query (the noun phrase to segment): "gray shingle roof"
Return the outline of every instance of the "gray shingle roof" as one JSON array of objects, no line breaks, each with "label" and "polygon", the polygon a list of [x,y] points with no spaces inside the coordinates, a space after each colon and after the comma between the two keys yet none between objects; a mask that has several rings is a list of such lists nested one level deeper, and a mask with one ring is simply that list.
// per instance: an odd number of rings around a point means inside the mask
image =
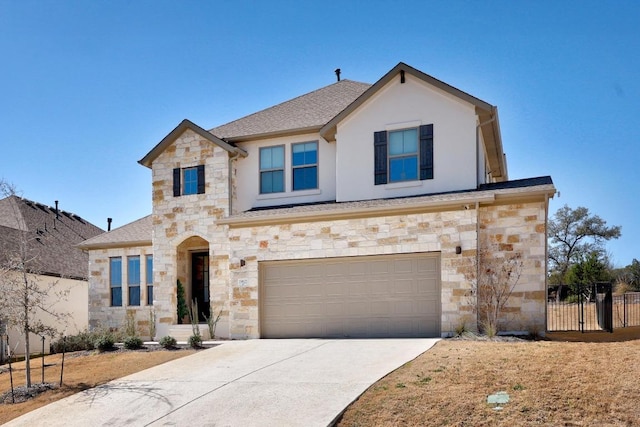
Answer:
[{"label": "gray shingle roof", "polygon": [[218,137],[229,140],[237,140],[245,137],[307,129],[320,128],[343,110],[372,85],[346,79],[282,103],[209,130]]},{"label": "gray shingle roof", "polygon": [[83,242],[78,246],[84,249],[94,249],[114,247],[136,246],[151,245],[152,241],[152,216],[149,215],[120,227],[104,233]]},{"label": "gray shingle roof", "polygon": [[33,258],[28,267],[32,272],[49,275],[80,279],[86,279],[88,275],[88,255],[80,249],[76,245],[85,240],[100,234],[104,231],[75,214],[60,210],[56,216],[55,208],[15,196],[11,196],[0,200],[0,263],[5,264],[11,256],[19,250],[21,242],[27,241],[28,258]]}]

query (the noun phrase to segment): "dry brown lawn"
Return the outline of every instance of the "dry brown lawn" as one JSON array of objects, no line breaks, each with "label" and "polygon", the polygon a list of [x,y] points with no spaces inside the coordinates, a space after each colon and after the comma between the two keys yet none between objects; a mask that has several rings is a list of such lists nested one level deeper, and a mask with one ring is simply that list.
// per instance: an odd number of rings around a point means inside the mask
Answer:
[{"label": "dry brown lawn", "polygon": [[[439,426],[623,426],[640,425],[640,328],[628,328],[614,334],[602,333],[579,334],[573,333],[553,334],[553,340],[594,340],[614,342],[577,342],[555,341],[497,342],[443,340],[430,350],[375,384],[347,409],[338,426],[392,426],[396,425]],[[497,410],[487,403],[487,396],[500,391],[508,392],[511,401]]]},{"label": "dry brown lawn", "polygon": [[[63,387],[48,391],[24,403],[8,404],[0,404],[0,425],[23,414],[72,394],[145,369],[157,365],[192,354],[196,350],[175,350],[171,351],[160,350],[156,351],[117,352],[101,353],[94,352],[88,353],[70,353],[65,355],[63,379]],[[45,382],[56,383],[60,382],[61,355],[45,356]],[[25,384],[24,362],[12,363],[14,382],[14,386],[21,386]],[[10,377],[8,371],[8,365],[1,365],[0,370],[0,394],[10,390]],[[32,367],[32,383],[41,383],[42,374],[41,359],[33,359],[31,363]]]}]

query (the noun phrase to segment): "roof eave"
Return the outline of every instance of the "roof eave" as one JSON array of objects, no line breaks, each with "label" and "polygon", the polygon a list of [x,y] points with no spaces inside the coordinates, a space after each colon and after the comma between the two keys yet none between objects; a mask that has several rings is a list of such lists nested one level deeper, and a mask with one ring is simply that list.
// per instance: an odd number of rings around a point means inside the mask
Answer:
[{"label": "roof eave", "polygon": [[93,250],[107,249],[118,248],[123,248],[145,246],[152,246],[152,240],[140,240],[138,241],[117,242],[95,243],[81,243],[75,246],[81,249],[86,251]]},{"label": "roof eave", "polygon": [[142,159],[138,161],[138,163],[151,169],[154,160],[169,146],[181,135],[188,129],[209,141],[219,146],[232,154],[238,154],[246,158],[247,154],[246,151],[232,145],[197,125],[187,119],[185,119],[164,138],[146,155]]},{"label": "roof eave", "polygon": [[311,212],[293,212],[285,208],[281,213],[260,217],[238,218],[230,217],[219,220],[218,224],[227,225],[232,228],[236,228],[306,222],[329,221],[373,217],[412,214],[448,210],[465,209],[475,204],[486,205],[516,201],[537,200],[543,200],[545,195],[552,198],[556,191],[555,187],[551,184],[521,188],[477,191],[461,193],[456,197],[445,200],[440,199],[432,200],[422,200],[400,205],[390,205],[374,207],[366,205],[341,209],[323,209]]}]

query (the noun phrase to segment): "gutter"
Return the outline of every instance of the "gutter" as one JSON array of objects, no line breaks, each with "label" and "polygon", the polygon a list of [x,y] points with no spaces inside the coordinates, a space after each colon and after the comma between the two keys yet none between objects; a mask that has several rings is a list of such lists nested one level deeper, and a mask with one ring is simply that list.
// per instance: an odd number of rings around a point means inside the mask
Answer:
[{"label": "gutter", "polygon": [[480,184],[479,171],[480,168],[479,161],[480,139],[479,141],[480,133],[480,128],[495,121],[497,116],[495,114],[495,107],[492,107],[491,114],[492,118],[484,122],[480,123],[476,125],[476,188],[478,188]]},{"label": "gutter", "polygon": [[228,216],[231,216],[233,213],[233,199],[232,176],[232,162],[238,158],[243,153],[238,149],[236,149],[235,154],[229,157],[228,162]]}]

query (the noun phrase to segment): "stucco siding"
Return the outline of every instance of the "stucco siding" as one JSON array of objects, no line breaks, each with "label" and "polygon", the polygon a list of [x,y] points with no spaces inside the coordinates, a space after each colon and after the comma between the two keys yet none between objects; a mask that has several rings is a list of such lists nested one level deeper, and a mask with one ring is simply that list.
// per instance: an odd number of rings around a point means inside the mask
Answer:
[{"label": "stucco siding", "polygon": [[[411,76],[407,76],[406,83],[401,84],[398,78],[393,80],[337,126],[337,171],[336,184],[338,201],[350,201],[396,197],[476,188],[475,128],[476,118],[474,107]],[[373,136],[376,131],[410,128],[428,124],[434,124],[434,179],[374,186],[374,161]]]}]

